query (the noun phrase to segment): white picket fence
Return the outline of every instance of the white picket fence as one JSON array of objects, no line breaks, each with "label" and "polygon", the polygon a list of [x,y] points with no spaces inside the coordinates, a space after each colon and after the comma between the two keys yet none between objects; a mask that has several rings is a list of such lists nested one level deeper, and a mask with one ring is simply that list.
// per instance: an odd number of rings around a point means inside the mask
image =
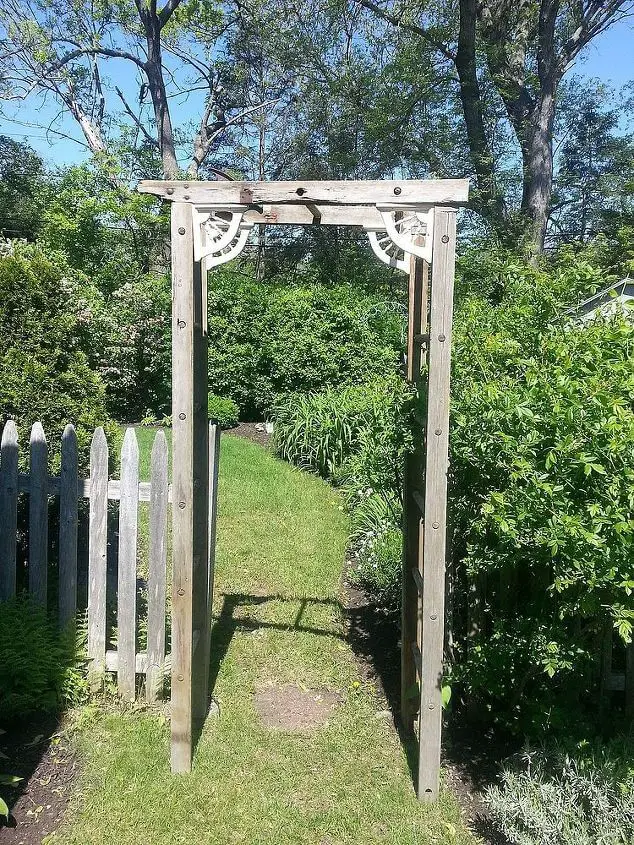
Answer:
[{"label": "white picket fence", "polygon": [[[139,482],[139,450],[135,430],[127,428],[121,451],[120,480],[108,479],[109,450],[103,428],[97,428],[92,437],[89,479],[78,479],[77,437],[73,425],[67,425],[62,436],[60,477],[48,476],[48,446],[42,425],[36,422],[31,430],[29,473],[18,473],[18,430],[11,419],[5,424],[0,447],[0,602],[15,595],[17,582],[17,561],[18,499],[20,493],[28,495],[28,589],[33,599],[46,607],[48,598],[49,497],[59,497],[58,594],[57,613],[61,627],[72,623],[77,613],[79,499],[89,498],[87,595],[88,629],[87,653],[92,673],[116,672],[119,695],[133,701],[137,687],[137,675],[145,676],[146,699],[154,702],[160,695],[166,659],[166,592],[168,537],[168,503],[171,499],[171,486],[168,482],[168,444],[163,430],[158,431],[152,444],[150,482]],[[109,502],[119,502],[116,604],[116,648],[109,648],[108,612],[108,552]],[[149,502],[149,543],[147,585],[147,616],[143,621],[137,618],[137,576],[139,525],[139,502]],[[219,428],[210,425],[210,482],[216,487]],[[137,651],[137,627],[140,621],[147,623],[147,649]],[[215,515],[210,513],[210,532],[214,531]]]}]

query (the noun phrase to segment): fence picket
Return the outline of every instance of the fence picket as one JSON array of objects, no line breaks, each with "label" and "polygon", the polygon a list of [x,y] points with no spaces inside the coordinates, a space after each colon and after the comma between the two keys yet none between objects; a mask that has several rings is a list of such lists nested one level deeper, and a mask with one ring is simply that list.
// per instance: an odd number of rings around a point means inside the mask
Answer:
[{"label": "fence picket", "polygon": [[95,429],[92,441],[90,455],[90,501],[89,524],[89,577],[88,600],[88,655],[92,662],[91,667],[92,672],[99,674],[105,670],[106,624],[107,542],[108,482],[108,447],[103,427]]},{"label": "fence picket", "polygon": [[47,601],[48,561],[48,448],[44,431],[40,422],[36,422],[32,427],[30,439],[30,477],[29,500],[29,547],[28,563],[29,593],[37,603],[46,607]]},{"label": "fence picket", "polygon": [[78,521],[78,457],[76,432],[73,424],[67,424],[62,435],[61,453],[60,498],[59,553],[59,584],[58,609],[60,626],[65,627],[75,620],[77,605],[77,543]]},{"label": "fence picket", "polygon": [[1,529],[0,534],[0,600],[5,600],[14,596],[16,592],[16,555],[17,521],[18,471],[18,434],[14,420],[8,420],[4,427],[0,448],[0,525]]},{"label": "fence picket", "polygon": [[137,547],[138,505],[138,483],[139,453],[136,435],[133,428],[128,428],[125,433],[121,456],[121,493],[119,517],[118,592],[117,611],[118,690],[121,696],[134,701],[135,693],[136,635],[136,569]]},{"label": "fence picket", "polygon": [[146,674],[146,694],[149,702],[154,702],[159,697],[165,653],[165,621],[168,501],[168,450],[166,437],[163,431],[158,431],[154,441],[151,457],[149,563],[148,594],[148,623],[147,642],[148,662]]}]

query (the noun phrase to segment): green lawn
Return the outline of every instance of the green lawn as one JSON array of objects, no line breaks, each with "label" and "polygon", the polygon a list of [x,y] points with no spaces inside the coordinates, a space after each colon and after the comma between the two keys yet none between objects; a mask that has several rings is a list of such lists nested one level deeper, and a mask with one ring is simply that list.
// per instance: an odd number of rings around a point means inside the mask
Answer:
[{"label": "green lawn", "polygon": [[[221,449],[219,521],[212,668],[221,715],[208,718],[195,754],[193,774],[175,777],[169,774],[169,727],[164,716],[147,712],[105,712],[93,707],[78,714],[77,742],[84,763],[82,779],[62,829],[47,841],[59,845],[203,845],[237,843],[252,845],[337,845],[345,843],[473,843],[462,825],[454,799],[444,791],[437,806],[422,806],[415,800],[405,756],[391,722],[371,689],[360,684],[352,651],[342,635],[342,620],[338,600],[347,524],[337,496],[326,484],[279,461],[255,444],[224,434]],[[253,691],[267,682],[291,682],[305,688],[325,688],[339,692],[341,703],[324,726],[300,734],[263,728],[254,708]]]}]

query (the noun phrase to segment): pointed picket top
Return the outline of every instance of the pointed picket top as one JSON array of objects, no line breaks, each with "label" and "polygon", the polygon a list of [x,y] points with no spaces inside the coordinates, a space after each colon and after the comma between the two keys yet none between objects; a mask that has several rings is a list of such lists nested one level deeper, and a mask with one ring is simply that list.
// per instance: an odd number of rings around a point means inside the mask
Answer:
[{"label": "pointed picket top", "polygon": [[18,441],[18,434],[16,425],[14,419],[9,419],[5,424],[2,436],[1,443],[2,448],[13,446],[17,447]]},{"label": "pointed picket top", "polygon": [[93,460],[93,454],[97,460],[105,451],[106,455],[108,451],[108,446],[104,428],[100,426],[95,429],[92,437],[90,454],[91,456],[91,465]]},{"label": "pointed picket top", "polygon": [[45,607],[47,602],[48,552],[48,447],[45,434],[41,422],[35,422],[32,427],[30,438],[29,528],[28,561],[29,591],[34,601]]},{"label": "pointed picket top", "polygon": [[67,424],[62,435],[61,452],[59,550],[59,594],[58,601],[60,626],[63,628],[74,623],[77,605],[77,543],[78,521],[78,451],[76,430],[72,424]]},{"label": "pointed picket top", "polygon": [[0,524],[3,528],[0,532],[0,601],[14,597],[16,590],[16,559],[18,472],[18,431],[14,420],[8,420],[5,424],[0,443]]},{"label": "pointed picket top", "polygon": [[168,448],[167,439],[163,429],[159,429],[156,433],[151,454],[151,464],[154,465],[155,461],[163,462],[162,461],[164,455],[167,460]]},{"label": "pointed picket top", "polygon": [[138,458],[139,451],[137,438],[135,429],[132,427],[128,427],[125,433],[121,452],[122,462],[126,458]]}]

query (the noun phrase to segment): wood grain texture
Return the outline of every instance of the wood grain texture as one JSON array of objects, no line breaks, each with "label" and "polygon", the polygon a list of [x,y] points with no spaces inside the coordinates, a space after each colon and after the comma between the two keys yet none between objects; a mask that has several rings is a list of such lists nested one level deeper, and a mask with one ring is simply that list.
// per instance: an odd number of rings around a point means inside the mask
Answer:
[{"label": "wood grain texture", "polygon": [[171,765],[173,773],[191,771],[192,742],[192,665],[193,637],[192,616],[193,552],[194,406],[194,302],[192,206],[187,203],[174,203],[171,213],[172,272],[173,296],[172,319],[172,356],[173,482],[172,527],[173,543],[171,732]]},{"label": "wood grain texture", "polygon": [[77,544],[78,522],[78,460],[77,439],[74,425],[68,424],[64,429],[61,446],[61,465],[59,489],[60,503],[59,547],[59,572],[58,609],[60,626],[64,628],[75,622],[77,603]]},{"label": "wood grain texture", "polygon": [[146,695],[148,702],[154,702],[160,697],[165,657],[165,617],[167,557],[168,495],[168,448],[165,433],[161,430],[156,433],[151,455],[151,474],[148,600],[148,613]]},{"label": "wood grain texture", "polygon": [[202,720],[207,716],[209,698],[208,682],[209,676],[210,642],[211,621],[209,603],[209,568],[208,561],[209,539],[209,464],[208,389],[208,349],[205,328],[207,320],[207,300],[203,299],[204,281],[206,274],[201,272],[199,263],[195,263],[193,270],[194,298],[194,367],[193,463],[194,471],[193,534],[192,538],[194,562],[192,616],[193,636],[198,632],[198,639],[193,651],[192,672],[192,703],[193,719]]},{"label": "wood grain texture", "polygon": [[0,447],[0,525],[2,529],[0,533],[0,600],[6,600],[14,596],[16,592],[16,559],[17,525],[18,469],[18,433],[14,420],[8,420],[4,427]]},{"label": "wood grain texture", "polygon": [[[401,614],[401,721],[406,733],[413,733],[414,720],[418,710],[417,673],[413,648],[420,646],[417,635],[420,599],[419,591],[413,579],[412,571],[419,568],[419,552],[421,525],[421,515],[413,497],[422,477],[422,444],[417,443],[414,452],[408,454],[405,461],[403,480],[404,489],[403,526],[403,552]],[[408,293],[408,317],[406,377],[411,384],[419,384],[421,370],[421,346],[417,338],[426,328],[426,311],[423,293],[425,270],[423,260],[412,256],[410,262]]]},{"label": "wood grain texture", "polygon": [[89,574],[88,597],[88,655],[91,660],[91,672],[98,675],[105,670],[106,622],[107,533],[108,491],[108,447],[103,427],[95,429],[92,441],[90,455],[90,499],[89,522]]},{"label": "wood grain texture", "polygon": [[[121,492],[120,480],[116,479],[108,480],[108,501],[120,501]],[[150,496],[151,486],[149,482],[139,482],[138,487],[138,501],[143,502],[150,502]],[[90,478],[78,480],[78,494],[80,498],[90,499]],[[28,493],[30,488],[30,475],[26,473],[19,473],[18,478],[18,491]],[[49,495],[59,495],[60,491],[60,477],[48,476],[48,483]],[[170,503],[171,501],[171,486],[169,486],[168,493]]]},{"label": "wood grain texture", "polygon": [[125,433],[121,455],[121,494],[119,515],[117,622],[117,648],[119,664],[117,679],[119,695],[124,699],[134,701],[136,688],[135,677],[136,631],[136,576],[138,521],[138,494],[139,452],[136,434],[133,428],[128,428]]},{"label": "wood grain texture", "polygon": [[29,502],[28,574],[29,592],[33,600],[45,608],[47,603],[48,561],[48,448],[44,431],[40,422],[36,422],[32,427],[30,439],[30,479]]},{"label": "wood grain texture", "polygon": [[422,673],[419,726],[418,798],[422,801],[435,801],[438,797],[442,716],[441,688],[443,667],[447,490],[451,341],[455,263],[456,215],[453,209],[437,208],[435,212],[429,331],[428,402],[426,416],[426,433],[425,498],[423,559],[422,642]]},{"label": "wood grain texture", "polygon": [[288,203],[295,205],[366,205],[394,203],[424,203],[432,205],[462,205],[468,201],[469,180],[452,180],[306,181],[258,182],[234,181],[195,181],[191,182],[179,181],[144,180],[137,185],[139,192],[153,194],[175,202],[240,204]]}]

